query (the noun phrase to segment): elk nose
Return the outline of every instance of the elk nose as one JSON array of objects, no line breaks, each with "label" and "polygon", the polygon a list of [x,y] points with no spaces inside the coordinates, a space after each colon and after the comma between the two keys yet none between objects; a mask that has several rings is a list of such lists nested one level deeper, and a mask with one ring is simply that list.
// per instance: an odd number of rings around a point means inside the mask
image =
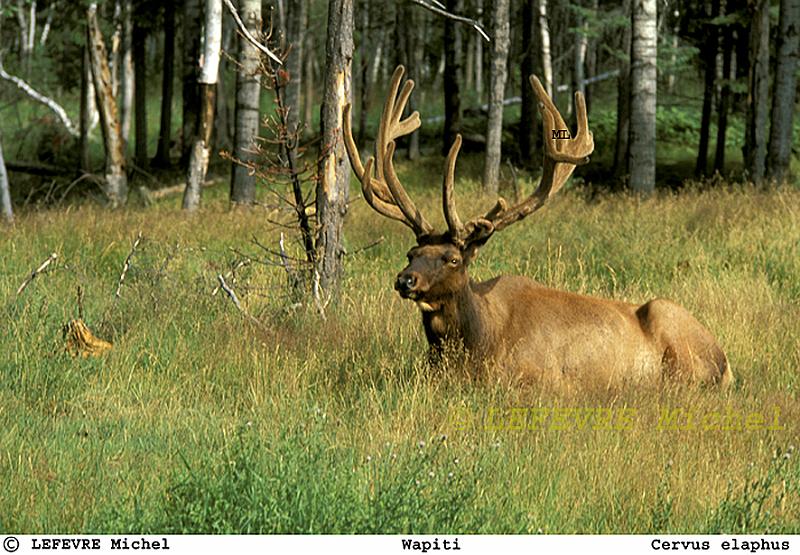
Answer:
[{"label": "elk nose", "polygon": [[402,273],[398,275],[395,285],[395,289],[402,293],[403,292],[408,292],[412,291],[417,284],[417,279],[416,275],[412,274],[404,274]]}]

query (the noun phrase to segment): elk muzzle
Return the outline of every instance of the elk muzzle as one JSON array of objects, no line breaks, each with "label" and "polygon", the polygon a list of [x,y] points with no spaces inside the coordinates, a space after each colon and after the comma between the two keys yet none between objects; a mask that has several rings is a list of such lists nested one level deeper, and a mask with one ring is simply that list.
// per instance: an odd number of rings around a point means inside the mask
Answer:
[{"label": "elk muzzle", "polygon": [[394,286],[402,298],[414,298],[418,295],[420,280],[419,276],[416,272],[405,270],[398,274]]}]

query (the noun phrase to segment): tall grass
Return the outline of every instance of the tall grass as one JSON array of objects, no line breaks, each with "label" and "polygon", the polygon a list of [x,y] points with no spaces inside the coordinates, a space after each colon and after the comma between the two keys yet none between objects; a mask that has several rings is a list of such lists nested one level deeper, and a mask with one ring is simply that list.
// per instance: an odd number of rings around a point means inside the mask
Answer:
[{"label": "tall grass", "polygon": [[[175,198],[153,207],[111,212],[92,206],[21,214],[15,228],[0,230],[0,448],[0,532],[169,532],[798,532],[800,466],[790,447],[798,445],[798,335],[800,316],[800,194],[794,190],[769,193],[726,187],[643,201],[614,196],[591,197],[568,190],[540,214],[499,234],[484,248],[471,273],[480,279],[503,273],[523,274],[558,288],[638,302],[662,295],[683,304],[715,333],[729,355],[737,380],[733,390],[693,389],[550,392],[507,384],[502,377],[477,383],[456,375],[432,374],[424,364],[425,342],[416,308],[395,296],[390,286],[412,241],[403,227],[380,218],[359,201],[353,203],[345,228],[351,253],[383,234],[385,240],[374,248],[349,256],[340,298],[322,322],[313,309],[294,308],[281,269],[254,263],[238,271],[233,285],[247,310],[265,323],[265,330],[251,325],[220,292],[212,296],[216,277],[244,255],[261,256],[249,237],[275,245],[279,231],[267,225],[265,212],[228,213],[223,191],[211,190],[201,214],[184,217]],[[512,408],[634,409],[633,425],[625,430],[593,425],[563,429],[519,429],[509,418]],[[782,429],[750,431],[658,429],[660,410],[678,407],[705,413],[729,410],[777,414]],[[78,315],[77,286],[83,289],[82,315],[95,333],[115,344],[101,359],[72,358],[63,351],[62,325]],[[441,222],[438,160],[401,168],[418,205]],[[113,297],[122,264],[138,229],[145,233],[118,300]],[[17,297],[14,292],[26,274],[53,251],[59,262]],[[464,214],[487,206],[472,180],[457,184]],[[471,414],[473,426],[457,426],[453,414]],[[499,425],[486,426],[488,412],[503,415]],[[478,161],[467,158],[460,172],[469,175]]]}]

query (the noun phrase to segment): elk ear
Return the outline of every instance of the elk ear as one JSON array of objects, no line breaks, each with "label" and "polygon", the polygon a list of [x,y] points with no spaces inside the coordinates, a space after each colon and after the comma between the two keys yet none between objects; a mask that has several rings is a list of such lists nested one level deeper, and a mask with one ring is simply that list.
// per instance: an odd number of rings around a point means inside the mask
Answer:
[{"label": "elk ear", "polygon": [[488,220],[480,218],[473,222],[467,225],[473,228],[468,230],[468,237],[462,250],[462,255],[465,264],[471,263],[477,256],[478,250],[487,242],[494,232],[494,225]]}]

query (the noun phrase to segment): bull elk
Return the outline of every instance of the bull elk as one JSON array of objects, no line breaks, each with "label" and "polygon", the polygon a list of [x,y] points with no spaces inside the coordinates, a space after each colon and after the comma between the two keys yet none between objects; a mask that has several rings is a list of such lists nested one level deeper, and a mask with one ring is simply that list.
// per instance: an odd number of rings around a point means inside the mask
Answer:
[{"label": "bull elk", "polygon": [[542,116],[545,147],[542,178],[536,191],[512,207],[502,198],[484,215],[463,223],[457,211],[454,195],[454,171],[462,137],[457,136],[447,156],[443,184],[443,211],[448,230],[438,234],[409,197],[392,165],[396,139],[413,132],[421,125],[418,111],[403,119],[402,115],[415,83],[408,79],[400,90],[404,69],[401,65],[395,70],[381,119],[373,157],[363,163],[352,136],[350,106],[345,107],[343,115],[344,138],[352,169],[360,180],[364,198],[374,210],[411,228],[418,242],[408,253],[408,265],[398,274],[394,286],[402,298],[414,301],[420,309],[425,332],[433,356],[451,343],[488,368],[504,368],[516,376],[552,383],[580,383],[590,380],[611,384],[623,381],[650,382],[672,381],[729,384],[733,378],[726,356],[710,332],[682,307],[661,298],[640,305],[591,297],[549,288],[522,276],[502,276],[479,283],[470,280],[467,269],[479,250],[492,236],[540,209],[565,183],[578,165],[587,163],[595,145],[589,129],[584,96],[575,93],[577,132],[568,140],[558,139],[556,131],[568,129],[561,115],[535,75],[530,78]]}]

